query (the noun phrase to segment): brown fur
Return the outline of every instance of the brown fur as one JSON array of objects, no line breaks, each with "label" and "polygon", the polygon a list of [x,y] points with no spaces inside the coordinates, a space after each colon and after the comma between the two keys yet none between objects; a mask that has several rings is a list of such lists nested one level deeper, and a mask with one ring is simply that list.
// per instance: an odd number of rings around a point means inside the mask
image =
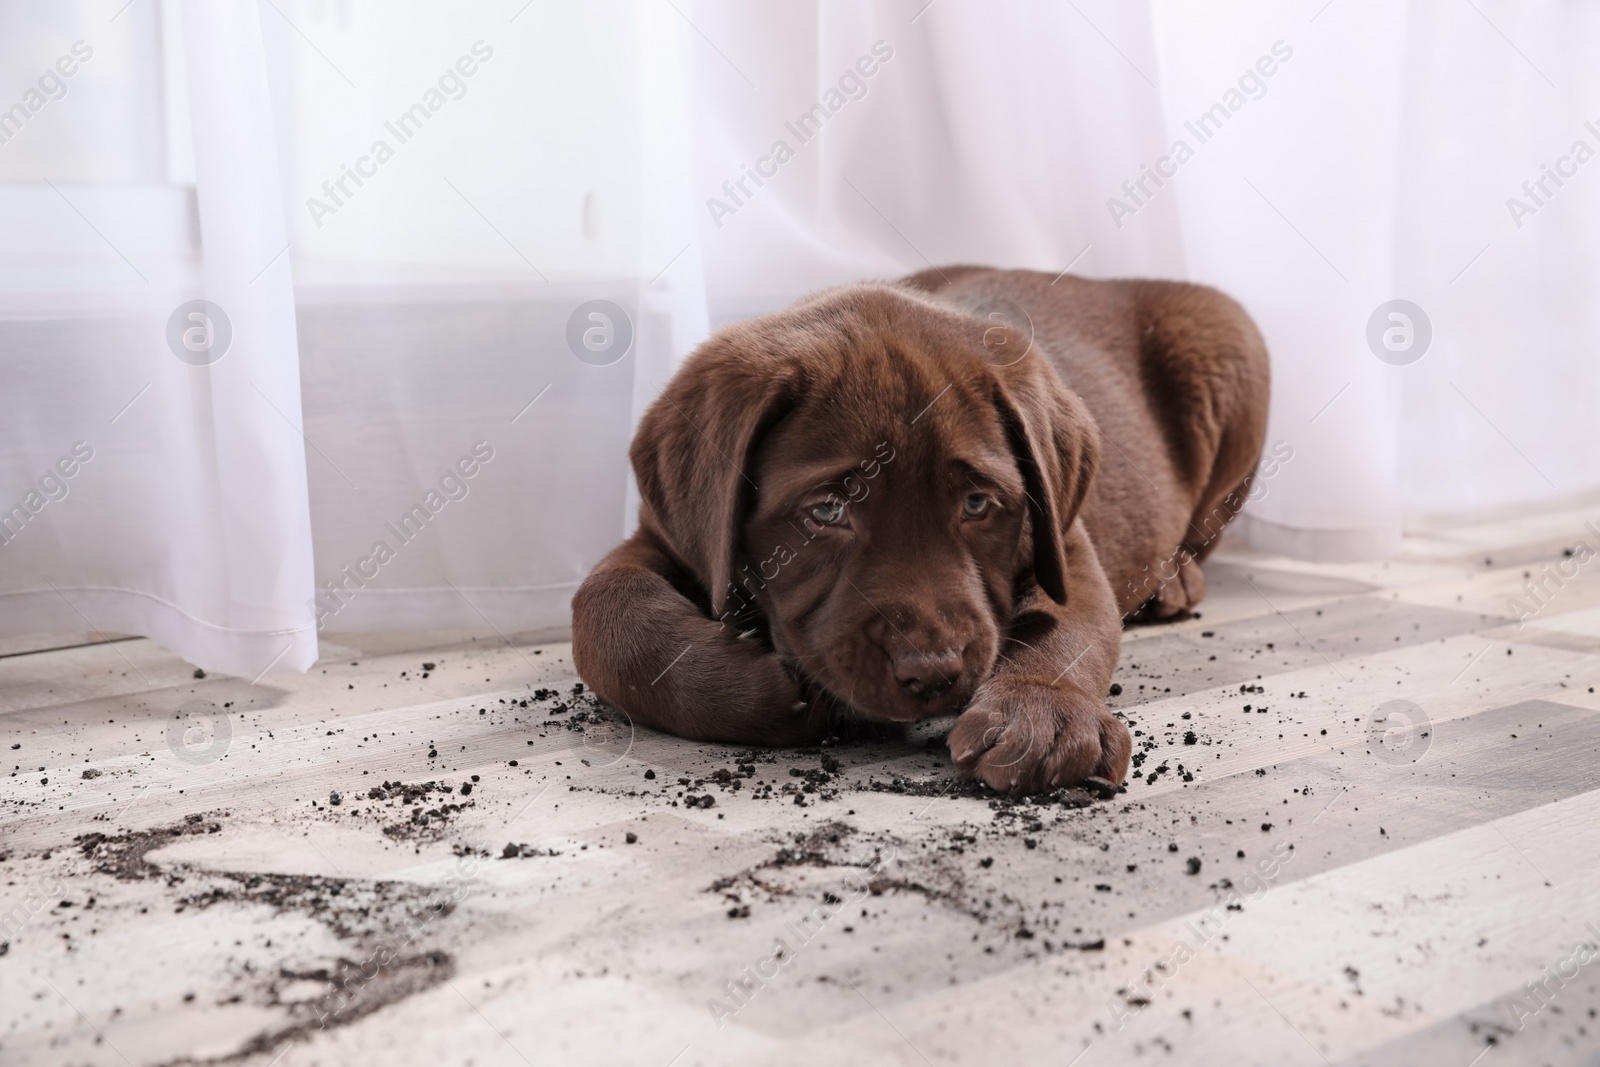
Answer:
[{"label": "brown fur", "polygon": [[[902,721],[959,713],[948,742],[958,766],[1001,790],[1024,791],[1127,775],[1132,738],[1104,705],[1125,619],[1181,618],[1204,596],[1200,563],[1242,503],[1263,444],[1268,388],[1266,348],[1246,313],[1225,295],[1198,286],[950,266],[895,283],[827,290],[781,313],[722,329],[690,357],[642,421],[630,454],[643,500],[638,531],[600,563],[574,596],[574,656],[583,679],[638,723],[696,739],[784,745],[822,737],[834,707],[868,718]],[[983,316],[998,298],[1024,310],[1028,322],[999,325]]]}]

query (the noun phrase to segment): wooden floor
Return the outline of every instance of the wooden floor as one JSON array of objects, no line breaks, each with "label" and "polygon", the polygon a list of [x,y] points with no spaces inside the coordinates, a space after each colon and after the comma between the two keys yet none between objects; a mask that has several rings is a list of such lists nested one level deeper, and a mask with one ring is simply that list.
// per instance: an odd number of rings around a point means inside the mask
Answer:
[{"label": "wooden floor", "polygon": [[[797,751],[738,751],[638,731],[576,692],[568,646],[491,632],[335,638],[307,675],[204,678],[153,642],[58,635],[0,646],[0,742],[11,766],[0,785],[0,1062],[7,1064],[770,1064],[1442,1064],[1600,1064],[1600,576],[1597,506],[1411,537],[1390,564],[1308,565],[1227,548],[1206,567],[1210,594],[1199,619],[1127,633],[1114,704],[1135,729],[1142,763],[1126,794],[1090,805],[1078,793],[1011,803],[954,782],[939,723]],[[1516,596],[1536,612],[1519,627],[1507,600]],[[1543,580],[1542,608],[1522,590]]]}]

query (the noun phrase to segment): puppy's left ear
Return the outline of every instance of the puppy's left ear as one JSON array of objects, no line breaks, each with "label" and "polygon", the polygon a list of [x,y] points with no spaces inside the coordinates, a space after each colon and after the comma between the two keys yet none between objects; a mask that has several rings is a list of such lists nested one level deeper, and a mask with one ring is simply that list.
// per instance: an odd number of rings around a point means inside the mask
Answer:
[{"label": "puppy's left ear", "polygon": [[1076,517],[1099,461],[1098,427],[1082,401],[1064,386],[1055,372],[1036,351],[1010,366],[997,370],[996,405],[1024,480],[1031,531],[1033,572],[1041,589],[1059,604],[1067,603],[1063,540]]},{"label": "puppy's left ear", "polygon": [[743,327],[724,330],[692,354],[644,416],[629,452],[642,500],[641,525],[652,526],[704,589],[714,619],[727,610],[740,540],[740,527],[756,490],[748,472],[753,454],[765,434],[794,407],[799,372],[793,362],[764,356],[760,338]]}]

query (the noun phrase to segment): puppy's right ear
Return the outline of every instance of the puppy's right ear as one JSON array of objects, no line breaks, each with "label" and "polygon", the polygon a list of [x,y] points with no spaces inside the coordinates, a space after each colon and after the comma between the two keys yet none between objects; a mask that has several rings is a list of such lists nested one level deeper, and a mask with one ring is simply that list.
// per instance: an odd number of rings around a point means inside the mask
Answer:
[{"label": "puppy's right ear", "polygon": [[1026,486],[1035,578],[1043,591],[1059,604],[1067,603],[1067,581],[1064,539],[1081,507],[1099,459],[1098,428],[1084,403],[1064,386],[1040,354],[1029,351],[1024,358],[997,371],[998,385],[995,400]]},{"label": "puppy's right ear", "polygon": [[712,617],[720,617],[726,609],[742,525],[756,490],[749,472],[752,457],[763,436],[793,408],[798,393],[792,368],[750,355],[736,338],[713,338],[688,359],[644,417],[630,449],[630,458],[643,502],[642,524],[653,524],[675,556],[690,569],[709,594]]}]

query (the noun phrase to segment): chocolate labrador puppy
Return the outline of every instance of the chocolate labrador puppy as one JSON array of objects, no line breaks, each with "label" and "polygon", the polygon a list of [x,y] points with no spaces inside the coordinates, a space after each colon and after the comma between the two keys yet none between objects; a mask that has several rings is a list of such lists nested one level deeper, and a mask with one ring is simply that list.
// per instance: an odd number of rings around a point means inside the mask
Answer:
[{"label": "chocolate labrador puppy", "polygon": [[1264,443],[1269,375],[1265,345],[1247,313],[1224,294],[1192,284],[1101,280],[975,267],[944,267],[899,281],[826,290],[781,313],[723,328],[690,357],[643,419],[630,453],[642,500],[638,532],[603,559],[573,597],[573,650],[579,673],[597,694],[644,725],[694,739],[782,746],[824,737],[833,712],[901,723],[958,713],[947,743],[958,766],[997,789],[1018,792],[1072,785],[1092,776],[1124,781],[1132,738],[1105,703],[1125,621],[1181,618],[1204,596],[1201,562],[1244,500]]}]

